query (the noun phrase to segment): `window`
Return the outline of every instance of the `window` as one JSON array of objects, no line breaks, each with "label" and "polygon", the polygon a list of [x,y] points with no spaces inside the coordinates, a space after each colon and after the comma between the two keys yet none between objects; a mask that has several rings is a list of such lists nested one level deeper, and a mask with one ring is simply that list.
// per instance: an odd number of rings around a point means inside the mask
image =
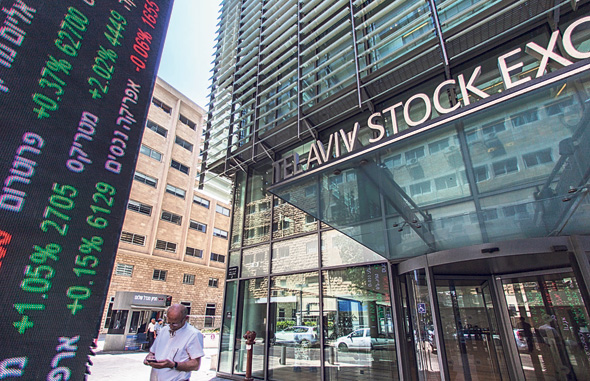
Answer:
[{"label": "window", "polygon": [[306,215],[305,223],[308,224],[312,223],[316,221],[314,217],[311,215]]},{"label": "window", "polygon": [[213,261],[223,263],[225,263],[225,255],[215,254],[217,253],[211,253],[210,259]]},{"label": "window", "polygon": [[457,182],[456,178],[452,175],[450,175],[441,177],[435,179],[435,186],[437,190],[442,190],[452,188],[457,186]]},{"label": "window", "polygon": [[179,119],[181,122],[189,127],[194,130],[196,129],[196,123],[192,121],[183,115],[181,113],[179,116]]},{"label": "window", "polygon": [[224,207],[220,205],[216,205],[216,212],[221,214],[225,216],[229,216],[230,215],[230,211],[229,209]]},{"label": "window", "polygon": [[156,249],[157,249],[170,252],[175,253],[176,251],[177,244],[175,243],[165,241],[161,240],[157,240],[156,243]]},{"label": "window", "polygon": [[549,163],[553,162],[550,148],[526,154],[523,155],[523,159],[526,166],[530,168],[537,165]]},{"label": "window", "polygon": [[133,272],[133,265],[118,263],[115,270],[115,275],[117,275],[131,277]]},{"label": "window", "polygon": [[531,123],[538,120],[538,114],[537,109],[531,109],[533,110],[528,110],[515,115],[511,115],[511,120],[514,127],[519,127],[526,124]]},{"label": "window", "polygon": [[153,280],[166,281],[167,272],[166,270],[162,270],[154,269],[153,274]]},{"label": "window", "polygon": [[157,107],[161,109],[168,114],[171,114],[171,107],[167,105],[161,101],[154,97],[152,97],[152,104]]},{"label": "window", "polygon": [[206,307],[204,327],[213,327],[214,325],[216,309],[216,305],[212,303],[207,303]]},{"label": "window", "polygon": [[167,184],[166,188],[166,192],[176,196],[184,199],[185,197],[186,192],[182,189],[176,187],[169,184]]},{"label": "window", "polygon": [[202,206],[206,208],[209,208],[210,203],[209,200],[207,200],[198,196],[194,195],[193,199],[194,203],[195,203]]},{"label": "window", "polygon": [[184,274],[183,277],[183,284],[192,285],[194,285],[195,281],[195,275],[189,274]]},{"label": "window", "polygon": [[161,218],[163,220],[179,225],[181,225],[182,221],[182,216],[170,212],[164,211],[162,211]]},{"label": "window", "polygon": [[162,154],[142,144],[140,150],[141,153],[158,161],[161,161],[162,155]]},{"label": "window", "polygon": [[192,220],[190,222],[190,228],[193,229],[206,233],[207,227],[207,225],[193,220]]},{"label": "window", "polygon": [[137,245],[144,246],[146,237],[144,236],[128,232],[123,231],[121,232],[120,241],[125,242]]},{"label": "window", "polygon": [[203,254],[203,250],[198,249],[189,247],[187,247],[186,250],[186,255],[195,257],[200,258],[202,258]]},{"label": "window", "polygon": [[424,194],[432,192],[431,191],[431,185],[430,181],[424,181],[426,182],[422,182],[415,184],[410,185],[410,192],[412,196]]},{"label": "window", "polygon": [[182,302],[181,300],[180,304],[184,305],[187,309],[187,315],[190,315],[191,309],[191,307],[192,303],[190,302]]},{"label": "window", "polygon": [[217,288],[218,286],[218,278],[209,278],[208,286],[211,287]]},{"label": "window", "polygon": [[174,160],[171,160],[171,167],[180,171],[185,174],[188,174],[190,169],[190,168]]},{"label": "window", "polygon": [[506,130],[504,119],[503,120],[497,121],[489,123],[482,127],[482,132],[484,135],[484,137],[489,137],[493,134]]},{"label": "window", "polygon": [[437,152],[442,151],[446,148],[449,147],[449,143],[448,138],[444,138],[444,139],[439,140],[432,143],[428,144],[428,146],[430,154],[433,154]]},{"label": "window", "polygon": [[168,131],[164,128],[156,123],[151,121],[152,120],[148,120],[146,124],[146,127],[151,130],[155,132],[164,137],[167,137],[167,133]]},{"label": "window", "polygon": [[136,180],[145,184],[151,186],[155,188],[157,185],[157,179],[139,172],[135,172],[134,176],[134,180]]},{"label": "window", "polygon": [[305,197],[312,197],[316,195],[316,185],[312,185],[305,188]]},{"label": "window", "polygon": [[193,146],[192,144],[177,136],[176,135],[175,142],[175,143],[186,149],[191,152],[193,151]]},{"label": "window", "polygon": [[127,209],[130,210],[149,216],[151,215],[152,207],[152,206],[144,204],[140,202],[129,200],[128,202]]},{"label": "window", "polygon": [[499,176],[514,172],[518,172],[518,166],[517,159],[513,157],[508,159],[497,162],[492,164],[493,170],[495,176]]},{"label": "window", "polygon": [[425,156],[424,149],[424,147],[418,147],[418,148],[410,150],[406,152],[405,153],[406,164],[411,164],[416,163],[418,159]]},{"label": "window", "polygon": [[489,179],[488,167],[484,165],[485,166],[474,167],[473,169],[475,177],[475,181],[477,182],[481,182]]},{"label": "window", "polygon": [[526,204],[516,204],[518,205],[513,205],[504,207],[502,208],[504,216],[508,218],[524,219],[529,217],[529,215]]},{"label": "window", "polygon": [[401,154],[398,154],[391,157],[387,158],[383,160],[383,164],[388,168],[391,169],[395,167],[398,167],[402,165],[402,158]]},{"label": "window", "polygon": [[226,239],[228,238],[228,232],[217,228],[214,228],[213,235],[217,237],[220,237]]},{"label": "window", "polygon": [[545,105],[547,114],[549,116],[557,115],[562,113],[565,111],[566,107],[571,106],[573,103],[573,99],[574,98],[570,97],[563,100],[549,104]]}]

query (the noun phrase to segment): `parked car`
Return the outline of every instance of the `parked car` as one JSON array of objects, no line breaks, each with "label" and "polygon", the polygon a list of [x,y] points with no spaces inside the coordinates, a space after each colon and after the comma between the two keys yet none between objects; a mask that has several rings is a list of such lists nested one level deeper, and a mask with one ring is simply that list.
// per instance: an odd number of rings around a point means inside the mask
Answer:
[{"label": "parked car", "polygon": [[345,336],[343,336],[337,339],[334,344],[339,351],[357,351],[382,350],[395,350],[395,340],[387,334],[381,334],[376,337],[371,337],[369,328],[361,328],[363,329],[358,329]]},{"label": "parked car", "polygon": [[275,343],[284,344],[299,344],[303,346],[313,346],[319,344],[318,330],[317,326],[312,327],[310,326],[293,326],[284,329],[275,333]]}]

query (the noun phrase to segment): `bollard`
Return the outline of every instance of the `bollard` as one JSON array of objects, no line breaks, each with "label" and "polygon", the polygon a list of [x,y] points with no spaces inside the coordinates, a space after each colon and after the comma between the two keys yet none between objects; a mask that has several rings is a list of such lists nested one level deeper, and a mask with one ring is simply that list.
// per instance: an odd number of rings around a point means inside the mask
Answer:
[{"label": "bollard", "polygon": [[287,349],[286,346],[281,346],[281,356],[279,360],[279,364],[282,365],[286,365],[286,354],[287,356],[286,349]]},{"label": "bollard", "polygon": [[253,381],[252,374],[253,345],[255,344],[256,332],[254,331],[247,331],[243,338],[246,339],[247,360],[246,367],[246,374],[244,380],[247,381]]}]

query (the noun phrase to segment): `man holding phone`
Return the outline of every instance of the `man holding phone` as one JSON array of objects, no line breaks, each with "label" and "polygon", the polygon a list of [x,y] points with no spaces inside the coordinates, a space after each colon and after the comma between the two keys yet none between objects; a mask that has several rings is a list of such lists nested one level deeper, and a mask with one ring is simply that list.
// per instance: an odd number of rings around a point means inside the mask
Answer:
[{"label": "man holding phone", "polygon": [[201,360],[204,355],[203,344],[203,335],[199,330],[188,324],[187,307],[180,304],[174,304],[167,310],[168,325],[162,328],[157,336],[155,341],[151,347],[150,351],[144,360],[144,364],[152,367],[151,381],[182,381],[189,380],[191,372],[199,369]]}]

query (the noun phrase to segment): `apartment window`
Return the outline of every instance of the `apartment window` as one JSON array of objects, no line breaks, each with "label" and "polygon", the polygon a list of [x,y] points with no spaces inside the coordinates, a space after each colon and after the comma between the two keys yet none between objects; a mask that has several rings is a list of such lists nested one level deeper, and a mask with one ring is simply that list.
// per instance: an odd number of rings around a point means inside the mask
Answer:
[{"label": "apartment window", "polygon": [[138,181],[155,188],[157,185],[157,179],[153,177],[144,174],[140,172],[135,172],[134,176],[134,180]]},{"label": "apartment window", "polygon": [[447,176],[440,177],[435,179],[435,186],[437,190],[442,190],[452,188],[457,186],[457,181],[455,177],[451,175]]},{"label": "apartment window", "polygon": [[530,168],[537,165],[549,163],[554,162],[551,153],[551,148],[525,154],[523,155],[523,159],[526,166]]},{"label": "apartment window", "polygon": [[180,304],[184,305],[187,309],[187,315],[190,315],[191,311],[191,309],[192,303],[190,302],[182,302],[181,300]]},{"label": "apartment window", "polygon": [[168,131],[164,128],[156,123],[150,120],[148,120],[146,124],[146,127],[151,130],[155,132],[164,137],[167,137],[167,133]]},{"label": "apartment window", "polygon": [[144,246],[145,242],[145,236],[132,233],[124,231],[121,232],[120,241],[125,242],[137,245]]},{"label": "apartment window", "polygon": [[545,105],[547,114],[549,116],[557,115],[562,113],[565,111],[566,107],[571,106],[573,103],[573,99],[574,98],[570,97],[563,100],[549,104]]},{"label": "apartment window", "polygon": [[391,157],[387,158],[383,160],[383,164],[388,168],[391,169],[395,167],[398,167],[402,165],[402,154],[398,154]]},{"label": "apartment window", "polygon": [[217,288],[218,286],[218,278],[209,278],[208,286],[211,287]]},{"label": "apartment window", "polygon": [[171,107],[167,105],[161,101],[154,97],[152,99],[152,104],[157,107],[161,109],[168,114],[171,114]]},{"label": "apartment window", "polygon": [[228,232],[217,228],[214,228],[213,235],[219,237],[226,239],[228,238]]},{"label": "apartment window", "polygon": [[191,152],[193,151],[193,145],[185,140],[177,136],[176,135],[175,142],[175,143],[186,149]]},{"label": "apartment window", "polygon": [[306,215],[305,223],[308,224],[312,223],[316,221],[314,217],[311,215]]},{"label": "apartment window", "polygon": [[191,129],[196,130],[196,123],[192,121],[183,115],[181,113],[179,116],[179,120],[184,124],[191,128]]},{"label": "apartment window", "polygon": [[538,120],[538,114],[537,109],[531,109],[533,110],[528,110],[515,115],[511,115],[511,120],[514,127],[519,127],[526,124],[534,122]]},{"label": "apartment window", "polygon": [[190,168],[174,160],[171,160],[171,167],[180,171],[185,174],[188,174],[190,169]]},{"label": "apartment window", "polygon": [[229,209],[224,207],[220,205],[216,205],[216,212],[221,214],[225,216],[229,216],[230,215],[230,211]]},{"label": "apartment window", "polygon": [[215,316],[216,310],[216,305],[212,303],[207,303],[206,307],[204,327],[213,327],[214,325]]},{"label": "apartment window", "polygon": [[482,127],[482,132],[484,135],[484,137],[490,137],[490,135],[506,130],[504,119],[499,121],[497,121],[489,123]]},{"label": "apartment window", "polygon": [[517,159],[513,157],[508,159],[497,162],[492,164],[493,170],[495,176],[499,176],[507,174],[514,172],[518,172],[518,166]]},{"label": "apartment window", "polygon": [[449,147],[449,142],[448,138],[444,138],[444,139],[439,140],[429,144],[428,145],[429,150],[430,154],[433,154],[441,151],[448,147]]},{"label": "apartment window", "polygon": [[149,216],[151,215],[152,207],[152,206],[135,201],[131,200],[128,201],[127,209],[130,210]]},{"label": "apartment window", "polygon": [[181,225],[182,221],[182,216],[170,212],[164,211],[162,211],[161,218],[163,220],[179,225]]},{"label": "apartment window", "polygon": [[195,195],[194,195],[193,199],[194,203],[195,203],[202,206],[209,209],[210,201]]},{"label": "apartment window", "polygon": [[223,263],[225,263],[225,255],[218,254],[214,253],[211,253],[210,259],[213,261]]},{"label": "apartment window", "polygon": [[425,181],[419,183],[410,185],[410,192],[412,196],[424,194],[432,192],[431,191],[431,185],[430,181]]},{"label": "apartment window", "polygon": [[131,277],[132,275],[134,266],[126,264],[118,263],[115,270],[115,275]]},{"label": "apartment window", "polygon": [[405,152],[405,155],[406,163],[411,164],[415,163],[420,158],[425,156],[424,149],[424,147],[419,147]]},{"label": "apartment window", "polygon": [[207,225],[193,220],[192,220],[190,222],[190,228],[193,229],[206,233],[207,227]]},{"label": "apartment window", "polygon": [[183,277],[183,284],[192,285],[194,285],[195,281],[195,275],[189,274],[184,274]]},{"label": "apartment window", "polygon": [[176,187],[169,184],[167,184],[166,188],[166,192],[172,194],[176,196],[184,199],[185,197],[186,192],[182,189]]},{"label": "apartment window", "polygon": [[305,197],[312,197],[316,195],[316,185],[312,185],[305,188]]},{"label": "apartment window", "polygon": [[203,250],[198,249],[190,247],[187,247],[186,250],[186,255],[199,258],[202,258],[203,254]]},{"label": "apartment window", "polygon": [[475,177],[476,182],[480,182],[485,181],[489,179],[488,167],[486,166],[480,166],[478,167],[474,167],[473,169]]},{"label": "apartment window", "polygon": [[140,150],[141,153],[158,161],[161,161],[162,155],[161,153],[150,148],[142,144]]},{"label": "apartment window", "polygon": [[504,216],[508,218],[524,218],[529,216],[529,215],[526,204],[517,204],[519,205],[515,205],[507,206],[502,208]]},{"label": "apartment window", "polygon": [[157,249],[170,252],[175,253],[176,251],[177,244],[175,243],[165,241],[161,240],[157,240],[156,243],[156,249]]},{"label": "apartment window", "polygon": [[154,269],[153,274],[153,280],[166,281],[167,271],[165,270]]}]

